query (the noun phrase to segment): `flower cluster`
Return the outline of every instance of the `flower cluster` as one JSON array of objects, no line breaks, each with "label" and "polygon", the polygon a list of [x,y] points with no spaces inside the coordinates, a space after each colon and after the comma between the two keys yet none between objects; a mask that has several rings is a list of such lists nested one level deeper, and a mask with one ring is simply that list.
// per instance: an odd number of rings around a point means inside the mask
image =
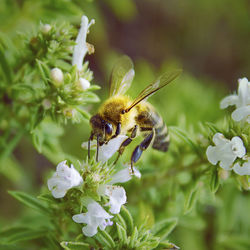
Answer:
[{"label": "flower cluster", "polygon": [[[64,161],[58,164],[56,171],[48,181],[48,187],[55,199],[56,198],[63,198],[69,189],[76,188],[83,192],[81,199],[84,199],[84,205],[87,209],[87,212],[74,215],[72,218],[75,222],[88,224],[82,228],[83,234],[89,237],[93,236],[97,233],[98,229],[103,230],[108,226],[113,224],[111,220],[114,217],[108,213],[117,214],[120,212],[121,206],[125,204],[127,200],[125,189],[122,187],[113,184],[128,182],[132,177],[131,170],[127,167],[114,174],[103,176],[96,172],[92,173],[94,185],[96,185],[96,192],[91,198],[89,195],[85,195],[87,186],[88,187],[92,185],[86,182],[90,182],[90,169],[82,166],[79,174],[72,164],[70,168]],[[111,157],[114,152],[113,148],[116,148],[117,140],[114,139],[105,146],[100,147],[101,151],[107,158]],[[104,201],[108,200],[108,202],[104,202],[103,206],[94,199],[94,197],[99,196]],[[134,168],[134,175],[139,178],[141,177],[140,172]],[[109,207],[109,213],[102,207]],[[114,145],[114,147],[110,146]]]},{"label": "flower cluster", "polygon": [[[206,153],[209,162],[215,165],[219,162],[219,166],[225,170],[233,170],[236,174],[241,175],[250,175],[250,158],[247,154],[247,151],[242,139],[240,136],[233,136],[231,140],[227,139],[224,135],[220,133],[216,133],[213,137],[213,141],[216,146],[208,146]],[[236,109],[232,113],[232,119],[237,122],[242,121],[245,126],[249,126],[248,123],[250,123],[250,82],[248,82],[247,78],[243,78],[239,80],[238,94],[234,94],[226,97],[220,102],[220,107],[224,109],[231,105],[235,105]]]}]

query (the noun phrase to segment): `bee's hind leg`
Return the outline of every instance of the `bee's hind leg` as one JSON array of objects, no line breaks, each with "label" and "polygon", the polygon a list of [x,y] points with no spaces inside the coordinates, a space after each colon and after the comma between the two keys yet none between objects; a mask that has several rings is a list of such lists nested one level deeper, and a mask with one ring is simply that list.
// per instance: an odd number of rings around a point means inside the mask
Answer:
[{"label": "bee's hind leg", "polygon": [[118,155],[116,159],[113,164],[114,165],[115,165],[120,157],[123,153],[125,149],[125,147],[129,145],[132,141],[134,137],[135,138],[137,133],[137,129],[138,127],[139,126],[135,125],[132,130],[131,133],[130,137],[123,141],[118,151]]},{"label": "bee's hind leg", "polygon": [[134,150],[131,157],[131,169],[133,174],[134,172],[133,167],[134,163],[136,163],[139,159],[140,158],[142,153],[148,148],[154,137],[155,133],[154,128],[151,133],[148,134],[145,138]]}]

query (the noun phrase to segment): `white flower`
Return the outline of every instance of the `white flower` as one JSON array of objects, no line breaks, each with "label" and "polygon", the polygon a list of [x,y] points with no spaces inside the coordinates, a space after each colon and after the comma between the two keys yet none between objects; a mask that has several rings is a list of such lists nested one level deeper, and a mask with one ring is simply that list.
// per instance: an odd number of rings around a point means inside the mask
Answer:
[{"label": "white flower", "polygon": [[226,108],[231,105],[236,105],[236,110],[233,111],[232,115],[232,119],[236,121],[240,121],[246,119],[247,122],[250,123],[250,83],[247,78],[243,78],[238,80],[239,84],[238,91],[238,95],[236,94],[231,95],[226,97],[221,101],[220,106],[222,109]]},{"label": "white flower", "polygon": [[104,230],[107,226],[109,226],[113,224],[113,222],[109,220],[114,216],[109,215],[98,203],[91,199],[88,205],[87,206],[87,213],[83,213],[75,215],[71,218],[77,223],[83,223],[87,224],[86,226],[82,228],[83,234],[89,237],[93,236],[97,233],[97,229],[99,226],[100,230]]},{"label": "white flower", "polygon": [[[99,151],[98,160],[103,162],[104,163],[110,158],[112,157],[114,153],[116,153],[120,147],[120,146],[124,140],[126,140],[128,137],[124,135],[120,135],[110,140],[107,144],[103,144],[103,145],[99,147]],[[90,148],[92,149],[96,149],[96,141],[91,141]],[[88,142],[84,142],[81,146],[85,149],[88,149]]]},{"label": "white flower", "polygon": [[62,70],[58,68],[53,68],[50,73],[51,79],[54,85],[58,87],[59,86],[63,83],[64,77]]},{"label": "white flower", "polygon": [[223,134],[219,133],[216,133],[213,138],[213,142],[215,143],[215,147],[210,145],[207,149],[206,154],[209,162],[215,165],[219,162],[220,162],[219,166],[226,170],[231,170],[231,167],[233,163],[237,157],[241,158],[246,154],[246,150],[242,141],[240,137],[233,137],[231,141],[225,138]]},{"label": "white flower", "polygon": [[86,16],[82,16],[81,23],[81,27],[79,31],[78,35],[76,39],[76,44],[74,47],[72,63],[72,65],[76,65],[79,71],[82,69],[83,61],[83,60],[85,56],[88,51],[93,52],[89,50],[92,49],[93,49],[90,44],[87,44],[86,41],[86,37],[89,29],[91,25],[95,23],[95,22],[93,19],[89,22],[87,17]]},{"label": "white flower", "polygon": [[74,167],[72,164],[70,168],[67,164],[65,160],[57,165],[57,167],[56,171],[51,178],[47,182],[49,190],[53,193],[51,194],[56,198],[61,198],[65,196],[66,192],[70,189],[74,187],[76,187],[83,183],[83,180],[79,173]]},{"label": "white flower", "polygon": [[90,87],[90,82],[87,80],[83,78],[79,78],[78,85],[81,89],[85,91],[86,90]]},{"label": "white flower", "polygon": [[247,161],[243,163],[243,164],[241,167],[239,163],[236,163],[233,168],[234,172],[239,175],[250,175],[250,157],[247,157]]},{"label": "white flower", "polygon": [[99,195],[105,195],[109,197],[109,201],[106,205],[106,206],[110,206],[110,210],[109,211],[113,214],[118,214],[120,211],[122,205],[126,203],[127,197],[126,198],[126,193],[123,187],[117,186],[115,186],[103,184],[99,186],[98,191],[97,191]]},{"label": "white flower", "polygon": [[[118,214],[120,211],[122,205],[126,203],[127,200],[126,193],[123,187],[112,185],[111,184],[119,183],[123,183],[128,181],[132,178],[132,174],[131,170],[127,167],[125,169],[121,170],[118,172],[113,176],[112,177],[111,181],[106,184],[103,184],[99,186],[98,191],[97,191],[99,195],[107,196],[109,197],[109,201],[106,205],[106,206],[110,206],[110,210],[109,211],[113,214]],[[134,175],[140,179],[141,175],[139,171],[135,168],[134,169]]]}]

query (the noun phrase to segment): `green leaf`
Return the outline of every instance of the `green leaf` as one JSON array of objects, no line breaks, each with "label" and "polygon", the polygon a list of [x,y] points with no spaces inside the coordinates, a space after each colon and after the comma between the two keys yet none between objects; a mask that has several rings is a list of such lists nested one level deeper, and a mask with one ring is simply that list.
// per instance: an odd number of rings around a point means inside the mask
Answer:
[{"label": "green leaf", "polygon": [[84,118],[87,120],[89,120],[91,116],[89,113],[84,110],[80,108],[75,107],[77,108],[76,109],[83,117]]},{"label": "green leaf", "polygon": [[190,188],[186,196],[185,202],[184,205],[184,214],[186,214],[190,212],[194,206],[198,198],[199,191],[198,188],[198,184],[196,184]]},{"label": "green leaf", "polygon": [[115,243],[110,235],[104,230],[105,231],[100,231],[99,233],[95,235],[95,238],[103,245],[101,246],[106,246],[110,248],[114,248],[115,247]]},{"label": "green leaf", "polygon": [[48,207],[47,207],[40,201],[36,198],[26,193],[19,191],[8,191],[9,194],[22,203],[31,208],[43,213],[48,214],[50,212]]},{"label": "green leaf", "polygon": [[117,228],[118,236],[120,240],[123,244],[125,243],[126,245],[127,241],[127,234],[125,228],[120,225],[118,224],[120,223],[116,223]]},{"label": "green leaf", "polygon": [[133,233],[132,234],[130,238],[129,247],[134,248],[136,246],[136,242],[138,239],[138,231],[137,227],[134,227]]},{"label": "green leaf", "polygon": [[44,237],[48,232],[48,230],[47,229],[43,229],[39,230],[23,227],[15,227],[8,229],[1,232],[0,231],[0,235],[1,243],[8,244],[16,243],[17,242],[21,241],[25,241],[38,238]]},{"label": "green leaf", "polygon": [[167,249],[171,250],[180,249],[179,247],[174,244],[169,242],[170,241],[164,241],[160,242],[157,249],[159,248],[160,249],[164,249],[168,250]]},{"label": "green leaf", "polygon": [[211,169],[211,174],[210,185],[210,189],[212,193],[216,193],[219,187],[220,183],[220,181],[218,173],[218,169],[215,165],[215,168],[214,165]]},{"label": "green leaf", "polygon": [[63,241],[59,244],[65,249],[67,250],[76,249],[80,249],[78,250],[83,249],[83,250],[86,249],[90,249],[90,248],[89,244],[82,242],[73,242]]},{"label": "green leaf", "polygon": [[0,65],[2,69],[2,73],[3,73],[6,79],[7,85],[10,85],[12,82],[12,71],[9,65],[5,55],[3,47],[0,44]]},{"label": "green leaf", "polygon": [[220,132],[221,132],[216,126],[216,125],[210,122],[205,122],[205,126],[206,124],[207,126],[211,131],[213,134]]},{"label": "green leaf", "polygon": [[122,206],[121,208],[121,212],[120,213],[126,223],[128,235],[131,235],[133,231],[133,219],[130,213],[125,207],[126,206]]},{"label": "green leaf", "polygon": [[168,218],[170,219],[165,219],[155,224],[155,225],[152,230],[152,233],[157,236],[161,238],[161,240],[164,240],[173,230],[176,226],[178,221],[178,218]]},{"label": "green leaf", "polygon": [[49,84],[49,82],[48,82],[50,78],[50,70],[47,65],[43,62],[37,59],[36,58],[36,62],[40,73],[43,80],[46,84]]}]

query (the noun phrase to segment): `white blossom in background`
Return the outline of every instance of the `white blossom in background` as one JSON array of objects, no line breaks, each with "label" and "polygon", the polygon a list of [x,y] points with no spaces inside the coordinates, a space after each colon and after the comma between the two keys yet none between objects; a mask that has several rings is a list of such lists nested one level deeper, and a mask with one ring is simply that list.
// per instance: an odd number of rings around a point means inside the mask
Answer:
[{"label": "white blossom in background", "polygon": [[81,19],[81,27],[79,31],[78,35],[76,39],[76,44],[74,47],[72,62],[72,65],[76,65],[79,71],[81,71],[83,66],[83,60],[87,52],[92,52],[91,49],[93,50],[93,46],[92,48],[91,45],[86,42],[86,38],[88,33],[88,31],[91,25],[95,23],[94,19],[93,19],[89,22],[88,18],[84,15]]},{"label": "white blossom in background", "polygon": [[211,144],[207,149],[206,154],[209,162],[216,166],[217,162],[219,162],[220,167],[221,167],[226,170],[231,170],[232,168],[231,167],[233,163],[237,157],[241,158],[246,154],[246,150],[244,146],[243,142],[240,137],[236,136],[231,139],[233,140],[229,140],[225,138],[223,134],[219,133],[216,133],[213,138],[213,143],[214,141],[215,146],[211,146]]},{"label": "white blossom in background", "polygon": [[113,222],[109,220],[114,216],[109,215],[97,202],[91,199],[91,200],[87,206],[87,213],[83,213],[75,215],[71,218],[77,223],[83,223],[87,224],[86,226],[82,228],[82,231],[84,235],[90,237],[94,236],[97,232],[97,229],[99,226],[100,230],[105,230],[106,226],[110,226],[114,223]]},{"label": "white blossom in background", "polygon": [[249,124],[250,122],[250,83],[247,78],[243,78],[238,80],[239,84],[238,89],[238,94],[234,94],[226,97],[221,101],[220,106],[223,109],[229,107],[227,106],[235,105],[237,109],[233,111],[232,115],[232,119],[238,122],[239,121],[246,120]]},{"label": "white blossom in background", "polygon": [[[124,135],[120,135],[110,140],[107,144],[103,144],[103,145],[99,147],[99,151],[98,160],[103,162],[104,163],[116,153],[120,147],[120,146],[124,140],[126,140],[128,137]],[[90,147],[91,151],[92,149],[96,149],[97,146],[96,141],[91,141]],[[85,149],[87,150],[88,148],[88,142],[84,142],[81,146]]]},{"label": "white blossom in background", "polygon": [[250,175],[250,157],[247,157],[246,162],[245,161],[241,167],[239,163],[237,163],[235,164],[233,168],[234,172],[239,175]]},{"label": "white blossom in background", "polygon": [[56,171],[51,178],[47,182],[49,190],[51,191],[54,198],[61,198],[65,196],[66,192],[70,189],[74,187],[76,187],[83,183],[83,180],[79,173],[74,167],[72,164],[70,168],[67,164],[65,160],[57,165],[57,167]]}]

